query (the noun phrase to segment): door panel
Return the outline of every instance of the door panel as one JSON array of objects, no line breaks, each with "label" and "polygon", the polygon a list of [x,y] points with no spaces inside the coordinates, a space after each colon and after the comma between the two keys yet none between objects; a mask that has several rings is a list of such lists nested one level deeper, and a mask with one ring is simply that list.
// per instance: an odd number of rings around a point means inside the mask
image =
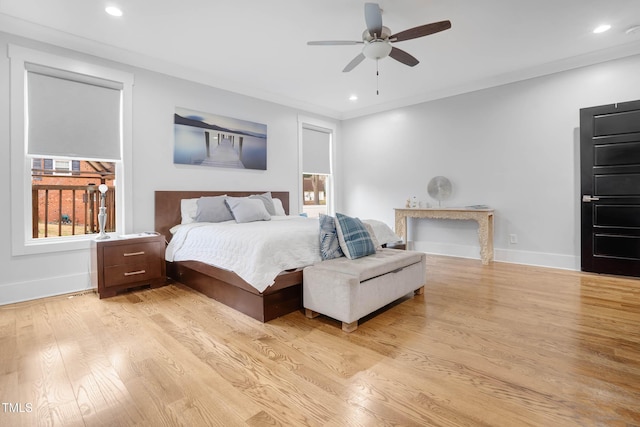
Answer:
[{"label": "door panel", "polygon": [[629,143],[625,144],[619,144],[596,146],[595,149],[595,165],[601,166],[612,165],[614,166],[619,165],[631,165],[640,163],[640,143]]},{"label": "door panel", "polygon": [[[614,112],[594,117],[594,136],[606,136],[640,132],[640,111],[625,111],[623,112]],[[624,104],[616,104],[620,106]]]},{"label": "door panel", "polygon": [[596,234],[594,244],[595,242],[594,254],[600,257],[606,257],[623,258],[631,260],[640,260],[640,236],[632,236],[612,235]]},{"label": "door panel", "polygon": [[593,222],[596,227],[616,227],[636,228],[640,229],[640,206],[610,205],[596,205],[594,209],[594,217]]},{"label": "door panel", "polygon": [[594,196],[636,196],[640,195],[640,173],[634,174],[617,174],[595,175],[594,180]]},{"label": "door panel", "polygon": [[582,270],[591,272],[640,276],[640,101],[630,102],[580,109],[581,179],[582,200],[581,221],[582,252],[581,256]]}]

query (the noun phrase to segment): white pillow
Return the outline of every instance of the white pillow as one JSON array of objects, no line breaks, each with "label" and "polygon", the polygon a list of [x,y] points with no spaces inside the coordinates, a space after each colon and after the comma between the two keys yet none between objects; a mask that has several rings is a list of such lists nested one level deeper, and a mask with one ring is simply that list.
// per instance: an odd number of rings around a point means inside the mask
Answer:
[{"label": "white pillow", "polygon": [[382,247],[380,243],[378,241],[376,237],[375,232],[371,224],[362,221],[369,234],[372,241],[377,251],[378,250],[382,248]]},{"label": "white pillow", "polygon": [[384,244],[395,243],[403,240],[402,238],[395,233],[393,231],[387,224],[381,221],[370,219],[366,219],[361,222],[370,225],[373,229],[374,235],[380,244]]},{"label": "white pillow", "polygon": [[194,198],[190,199],[181,199],[181,223],[186,224],[195,222],[195,218],[197,213],[197,204],[198,198]]},{"label": "white pillow", "polygon": [[282,201],[278,198],[272,198],[273,202],[276,216],[286,216],[286,213],[284,209]]}]

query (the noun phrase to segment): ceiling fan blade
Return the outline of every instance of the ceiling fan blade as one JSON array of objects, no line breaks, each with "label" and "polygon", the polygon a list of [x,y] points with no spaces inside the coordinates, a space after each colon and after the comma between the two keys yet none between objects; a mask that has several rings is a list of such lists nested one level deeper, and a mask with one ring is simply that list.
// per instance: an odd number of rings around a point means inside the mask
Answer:
[{"label": "ceiling fan blade", "polygon": [[365,3],[365,20],[368,31],[371,36],[375,36],[380,39],[382,32],[382,20],[381,9],[377,3]]},{"label": "ceiling fan blade", "polygon": [[425,36],[449,29],[451,26],[451,22],[448,20],[442,21],[424,25],[405,30],[391,36],[390,37],[390,41],[395,42],[403,41],[417,38]]},{"label": "ceiling fan blade", "polygon": [[393,47],[389,55],[389,56],[398,61],[408,66],[412,67],[418,64],[419,62],[417,59],[408,53],[400,49]]},{"label": "ceiling fan blade", "polygon": [[364,54],[360,52],[360,54],[350,61],[347,65],[343,70],[343,72],[348,72],[350,71],[363,61],[365,58]]},{"label": "ceiling fan blade", "polygon": [[365,42],[361,41],[347,41],[337,40],[335,41],[310,41],[306,43],[309,45],[349,45],[362,44]]}]

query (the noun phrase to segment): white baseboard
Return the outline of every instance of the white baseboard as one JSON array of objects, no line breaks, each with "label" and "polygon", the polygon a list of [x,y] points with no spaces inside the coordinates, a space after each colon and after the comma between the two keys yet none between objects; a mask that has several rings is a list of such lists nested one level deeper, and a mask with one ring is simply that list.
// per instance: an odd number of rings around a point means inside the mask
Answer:
[{"label": "white baseboard", "polygon": [[53,277],[26,282],[19,282],[0,285],[0,305],[4,305],[47,297],[88,290],[94,288],[91,283],[90,276],[88,273],[78,273],[73,275]]},{"label": "white baseboard", "polygon": [[496,261],[503,262],[545,267],[562,269],[566,270],[581,271],[581,261],[579,256],[537,252],[508,250],[502,249],[494,249],[494,257]]},{"label": "white baseboard", "polygon": [[[504,262],[570,270],[580,271],[580,257],[578,256],[548,253],[527,251],[520,251],[496,248],[494,251],[494,260],[500,262]],[[415,242],[409,241],[406,249],[410,249],[432,254],[474,259],[480,260],[480,250],[479,246],[474,246],[460,245],[419,241]]]}]

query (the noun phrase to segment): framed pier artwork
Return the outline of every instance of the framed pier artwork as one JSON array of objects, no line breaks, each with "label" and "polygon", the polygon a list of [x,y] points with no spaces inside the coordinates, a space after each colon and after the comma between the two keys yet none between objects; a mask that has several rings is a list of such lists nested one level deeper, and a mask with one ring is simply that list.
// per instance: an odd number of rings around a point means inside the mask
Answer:
[{"label": "framed pier artwork", "polygon": [[207,167],[267,170],[267,126],[263,124],[207,113],[176,107],[174,118],[174,164],[195,165]]}]

